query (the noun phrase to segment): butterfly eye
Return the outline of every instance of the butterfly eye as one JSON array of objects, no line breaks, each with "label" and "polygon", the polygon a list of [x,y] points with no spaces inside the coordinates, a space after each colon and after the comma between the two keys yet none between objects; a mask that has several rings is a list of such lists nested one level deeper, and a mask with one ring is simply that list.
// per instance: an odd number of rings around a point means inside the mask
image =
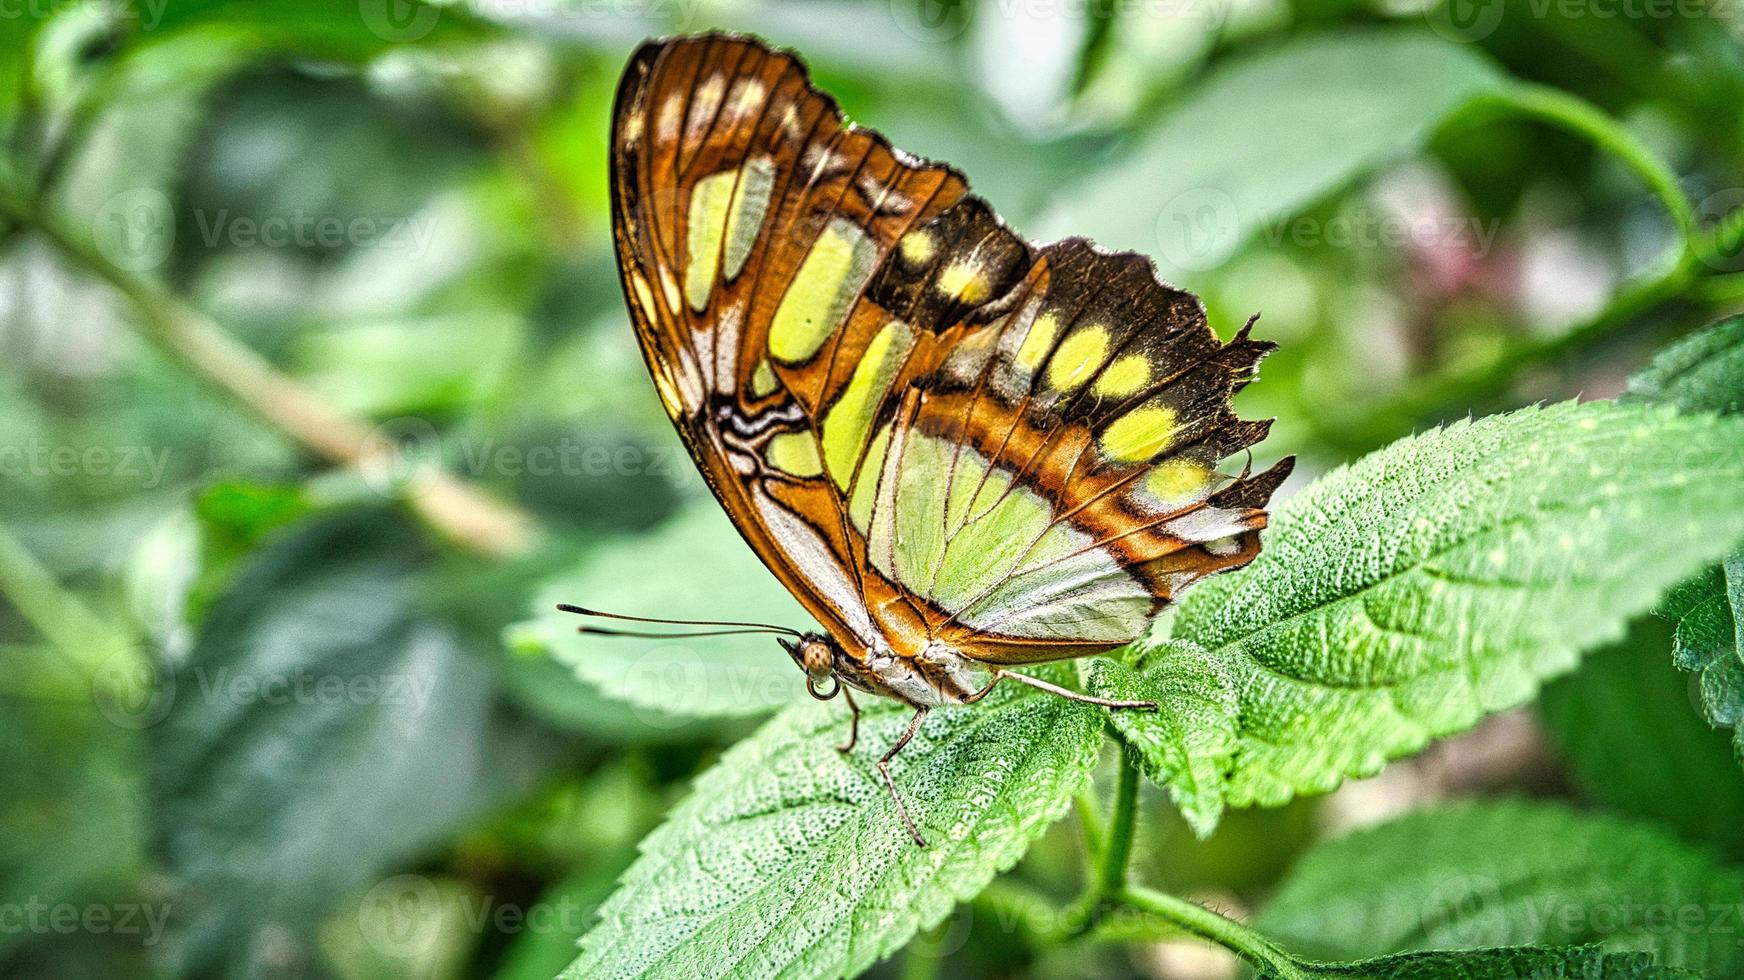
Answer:
[{"label": "butterfly eye", "polygon": [[832,673],[834,662],[834,655],[828,643],[816,638],[808,638],[800,641],[798,656],[801,665],[810,677],[821,678]]}]

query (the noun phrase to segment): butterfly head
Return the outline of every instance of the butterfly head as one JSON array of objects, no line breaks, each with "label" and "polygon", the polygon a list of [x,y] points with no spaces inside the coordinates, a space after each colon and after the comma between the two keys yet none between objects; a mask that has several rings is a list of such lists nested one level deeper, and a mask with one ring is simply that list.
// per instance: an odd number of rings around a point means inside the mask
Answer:
[{"label": "butterfly head", "polygon": [[806,633],[793,640],[781,639],[777,640],[806,674],[808,691],[818,700],[831,700],[840,690],[840,678],[837,671],[841,649],[834,639],[824,634]]}]

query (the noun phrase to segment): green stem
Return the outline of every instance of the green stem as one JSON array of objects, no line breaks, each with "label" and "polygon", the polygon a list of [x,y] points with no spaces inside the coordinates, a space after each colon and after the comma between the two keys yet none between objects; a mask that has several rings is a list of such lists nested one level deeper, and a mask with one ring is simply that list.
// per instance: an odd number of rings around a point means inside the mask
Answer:
[{"label": "green stem", "polygon": [[1461,410],[1501,392],[1522,372],[1553,361],[1630,325],[1637,317],[1686,293],[1709,305],[1735,299],[1736,285],[1709,287],[1700,275],[1744,244],[1744,209],[1729,215],[1705,231],[1697,229],[1694,213],[1670,168],[1616,120],[1580,98],[1547,86],[1518,83],[1476,97],[1448,122],[1447,129],[1492,114],[1507,114],[1540,121],[1585,137],[1629,168],[1655,196],[1678,231],[1679,243],[1655,271],[1620,289],[1602,311],[1583,323],[1554,337],[1527,341],[1486,362],[1416,381],[1394,399],[1351,406],[1350,412],[1331,412],[1315,429],[1331,445],[1362,452],[1399,435],[1400,420],[1414,426],[1431,413],[1453,406]]},{"label": "green stem", "polygon": [[1103,846],[1103,829],[1099,805],[1095,797],[1093,784],[1088,784],[1075,796],[1075,809],[1088,853],[1094,856],[1101,854]]},{"label": "green stem", "polygon": [[1514,379],[1530,369],[1554,363],[1634,323],[1638,317],[1683,295],[1695,285],[1690,267],[1681,263],[1657,275],[1619,291],[1605,308],[1590,319],[1554,336],[1522,342],[1480,365],[1450,371],[1413,382],[1392,398],[1356,403],[1322,412],[1314,426],[1323,443],[1352,452],[1366,452],[1394,439],[1439,412],[1462,415],[1506,391]]},{"label": "green stem", "polygon": [[1683,239],[1683,252],[1687,257],[1692,252],[1695,227],[1693,211],[1679,184],[1676,176],[1655,153],[1613,118],[1587,101],[1555,88],[1527,83],[1515,83],[1478,96],[1456,117],[1498,111],[1541,121],[1587,138],[1631,169],[1658,199]]},{"label": "green stem", "polygon": [[1692,292],[1704,301],[1717,307],[1734,306],[1744,301],[1744,271],[1710,278],[1699,281],[1692,288]]},{"label": "green stem", "polygon": [[1112,812],[1105,826],[1100,819],[1092,787],[1087,786],[1077,796],[1076,805],[1093,865],[1081,895],[1055,917],[1055,927],[1035,933],[1039,942],[1050,946],[1084,936],[1095,927],[1101,914],[1125,882],[1134,840],[1139,773],[1129,756],[1122,752]]},{"label": "green stem", "polygon": [[[76,596],[66,591],[20,542],[0,528],[0,593],[51,646],[65,655],[85,681],[101,685],[119,700],[130,702],[141,690],[147,673],[145,656],[123,631],[105,622]],[[126,658],[122,663],[111,662],[110,657]]]},{"label": "green stem", "polygon": [[917,955],[911,951],[906,953],[903,958],[900,980],[932,980],[939,976],[943,961],[943,957],[931,955]]},{"label": "green stem", "polygon": [[1125,886],[1116,897],[1123,903],[1174,925],[1185,931],[1231,950],[1275,980],[1308,980],[1309,975],[1296,960],[1277,945],[1243,924],[1185,899],[1137,886]]},{"label": "green stem", "polygon": [[1115,895],[1124,885],[1132,851],[1135,828],[1139,775],[1137,768],[1127,751],[1123,750],[1117,780],[1113,810],[1106,827],[1095,875],[1088,894],[1099,905]]}]

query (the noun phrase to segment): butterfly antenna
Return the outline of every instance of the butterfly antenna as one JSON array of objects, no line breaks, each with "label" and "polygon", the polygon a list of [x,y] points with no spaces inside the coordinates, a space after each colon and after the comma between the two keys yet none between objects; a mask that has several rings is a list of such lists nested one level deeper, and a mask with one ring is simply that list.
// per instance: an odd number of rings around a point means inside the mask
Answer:
[{"label": "butterfly antenna", "polygon": [[771,630],[758,628],[754,629],[729,629],[673,633],[619,630],[585,625],[578,628],[578,632],[587,635],[633,638],[660,639],[694,638],[750,634],[767,635]]},{"label": "butterfly antenna", "polygon": [[725,621],[699,621],[642,617],[594,610],[566,603],[560,603],[555,607],[560,611],[586,616],[663,625],[724,627],[724,630],[684,634],[643,633],[609,630],[598,627],[584,626],[579,628],[580,632],[601,635],[633,636],[646,638],[707,636],[758,633],[773,633],[793,636],[797,638],[804,636],[800,631],[776,625],[751,622]]}]

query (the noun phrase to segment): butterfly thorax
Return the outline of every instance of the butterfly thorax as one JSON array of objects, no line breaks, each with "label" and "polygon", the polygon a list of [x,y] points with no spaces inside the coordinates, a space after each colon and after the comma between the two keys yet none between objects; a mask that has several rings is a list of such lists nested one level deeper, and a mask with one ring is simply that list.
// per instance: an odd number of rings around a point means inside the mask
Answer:
[{"label": "butterfly thorax", "polygon": [[963,703],[985,686],[991,676],[987,669],[946,644],[935,641],[916,654],[904,654],[885,646],[848,648],[827,634],[809,633],[794,642],[780,641],[807,676],[807,687],[814,697],[826,700],[835,696],[839,684],[918,707]]}]

